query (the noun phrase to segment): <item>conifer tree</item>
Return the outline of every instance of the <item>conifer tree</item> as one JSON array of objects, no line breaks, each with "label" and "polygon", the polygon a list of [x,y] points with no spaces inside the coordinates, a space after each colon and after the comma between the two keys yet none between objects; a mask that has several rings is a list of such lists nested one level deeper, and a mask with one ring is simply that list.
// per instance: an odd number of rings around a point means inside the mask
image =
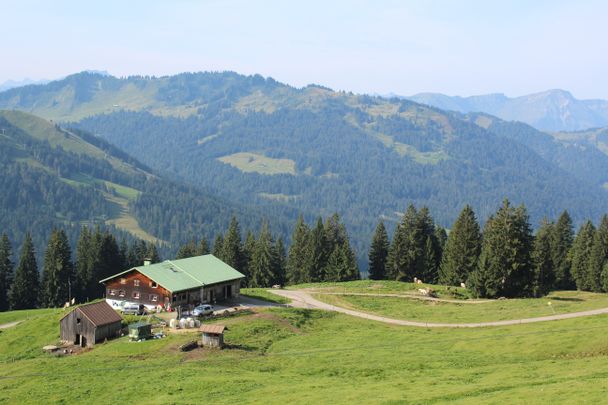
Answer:
[{"label": "conifer tree", "polygon": [[564,211],[558,219],[554,227],[552,242],[552,261],[554,266],[555,280],[555,289],[573,289],[577,287],[571,275],[572,257],[571,251],[574,239],[574,235],[572,221],[567,211]]},{"label": "conifer tree", "polygon": [[54,229],[51,234],[44,257],[41,291],[41,305],[47,307],[59,307],[71,300],[71,284],[73,277],[73,266],[71,260],[71,251],[67,237],[63,230]]},{"label": "conifer tree", "polygon": [[325,269],[327,262],[327,258],[326,254],[327,250],[327,244],[324,226],[321,217],[319,217],[316,225],[310,232],[306,249],[305,260],[305,266],[307,278],[310,282],[316,282],[323,281],[325,277]]},{"label": "conifer tree", "polygon": [[436,225],[434,234],[437,241],[441,258],[443,255],[443,251],[444,251],[448,236],[446,230],[446,229],[438,225]]},{"label": "conifer tree", "polygon": [[76,248],[75,269],[74,295],[78,302],[84,302],[90,295],[90,291],[94,285],[93,276],[94,259],[93,255],[92,236],[89,228],[84,225],[81,229]]},{"label": "conifer tree", "polygon": [[214,240],[212,254],[216,257],[221,260],[223,260],[223,237],[221,234],[217,234],[217,235]]},{"label": "conifer tree", "polygon": [[286,267],[286,271],[287,283],[292,284],[304,283],[309,281],[306,271],[306,254],[310,230],[304,221],[301,215],[298,218],[292,235],[291,244],[288,251],[288,255]]},{"label": "conifer tree", "polygon": [[368,257],[369,261],[369,278],[373,280],[381,280],[387,278],[386,269],[389,245],[388,236],[383,221],[380,221],[377,226],[372,241]]},{"label": "conifer tree", "polygon": [[246,278],[243,282],[245,287],[247,285],[251,282],[251,264],[253,256],[256,246],[256,239],[252,231],[248,231],[243,246],[242,257],[243,263],[243,267],[240,273],[245,274]]},{"label": "conifer tree", "polygon": [[602,292],[602,283],[601,276],[604,268],[608,262],[608,216],[604,215],[596,232],[594,238],[589,265],[586,274],[586,281],[585,283],[589,291],[598,292]]},{"label": "conifer tree", "polygon": [[231,266],[238,271],[243,271],[243,248],[242,246],[240,228],[237,219],[233,216],[231,220],[229,228],[224,238],[222,248],[223,248],[222,259],[225,263]]},{"label": "conifer tree", "polygon": [[176,259],[182,259],[196,256],[197,254],[197,247],[194,239],[192,239],[186,244],[181,246],[178,250],[176,255]]},{"label": "conifer tree", "polygon": [[273,246],[273,240],[267,223],[265,220],[264,222],[258,238],[252,259],[251,272],[252,287],[270,287],[273,283],[275,279],[275,275],[273,272],[275,268],[277,260],[275,253],[276,252]]},{"label": "conifer tree", "polygon": [[276,258],[275,269],[273,273],[275,277],[273,285],[276,284],[281,285],[285,285],[286,281],[286,263],[287,259],[286,256],[286,252],[283,240],[280,236],[275,245],[275,256]]},{"label": "conifer tree", "polygon": [[535,271],[534,296],[543,296],[550,292],[555,282],[554,265],[552,255],[552,241],[554,234],[554,224],[549,222],[545,217],[541,224],[534,239],[533,259]]},{"label": "conifer tree", "polygon": [[210,250],[209,245],[207,239],[203,236],[198,245],[196,255],[206,255],[210,253]]},{"label": "conifer tree", "polygon": [[7,235],[3,234],[0,240],[0,311],[5,311],[9,309],[9,302],[8,295],[13,279],[13,264],[11,259],[12,253],[12,247],[9,239]]},{"label": "conifer tree", "polygon": [[417,265],[422,255],[420,249],[418,226],[418,214],[416,208],[410,203],[402,219],[396,228],[390,248],[387,260],[387,273],[391,279],[411,282],[416,275]]},{"label": "conifer tree", "polygon": [[531,256],[532,244],[533,240],[526,210],[523,205],[514,209],[506,198],[502,206],[495,215],[489,218],[484,229],[482,245],[478,268],[471,275],[469,282],[470,287],[474,294],[481,297],[514,297],[529,296],[533,293],[534,271]]},{"label": "conifer tree", "polygon": [[572,262],[571,273],[578,290],[589,290],[590,288],[587,275],[591,262],[591,258],[596,230],[592,222],[588,221],[582,225],[577,234],[574,241],[572,251]]},{"label": "conifer tree", "polygon": [[36,308],[39,295],[39,275],[35,256],[35,252],[30,233],[26,233],[22,248],[18,266],[16,270],[14,279],[9,294],[10,307],[14,310]]},{"label": "conifer tree", "polygon": [[[146,258],[151,261],[149,262],[152,264],[160,262],[161,260],[157,247],[154,243],[149,243],[149,244],[146,250]],[[111,237],[114,239],[114,243],[117,243],[116,242],[113,236]]]},{"label": "conifer tree", "polygon": [[439,283],[446,285],[453,285],[458,286],[462,283],[466,283],[469,276],[477,267],[481,246],[481,239],[480,228],[472,208],[467,204],[461,212],[454,224],[446,242],[442,257],[439,273]]},{"label": "conifer tree", "polygon": [[435,226],[427,206],[421,208],[417,215],[416,224],[414,231],[411,237],[415,247],[415,269],[414,276],[421,279],[425,282],[430,283],[436,283],[438,276],[438,268],[441,257],[440,247],[435,235]]}]

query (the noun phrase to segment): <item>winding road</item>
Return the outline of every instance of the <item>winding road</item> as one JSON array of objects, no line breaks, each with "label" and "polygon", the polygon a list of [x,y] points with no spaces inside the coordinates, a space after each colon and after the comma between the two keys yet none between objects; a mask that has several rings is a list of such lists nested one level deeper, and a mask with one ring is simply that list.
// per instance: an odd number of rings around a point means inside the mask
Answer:
[{"label": "winding road", "polygon": [[441,323],[412,321],[390,318],[349,309],[325,303],[318,300],[310,296],[308,292],[300,290],[267,290],[271,293],[285,297],[293,301],[288,306],[299,308],[318,309],[337,312],[357,317],[395,325],[431,328],[474,328],[494,326],[504,326],[525,324],[568,319],[589,316],[604,314],[608,314],[608,308],[604,308],[592,310],[547,316],[521,319],[473,323]]}]

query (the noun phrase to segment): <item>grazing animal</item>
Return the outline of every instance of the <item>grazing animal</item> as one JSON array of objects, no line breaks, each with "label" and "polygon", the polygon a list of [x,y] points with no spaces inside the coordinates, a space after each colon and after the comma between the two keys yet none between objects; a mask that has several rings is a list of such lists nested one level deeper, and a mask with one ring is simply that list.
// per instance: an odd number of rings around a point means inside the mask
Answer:
[{"label": "grazing animal", "polygon": [[462,282],[461,281],[460,285],[462,288],[466,288],[466,284]]},{"label": "grazing animal", "polygon": [[419,291],[419,292],[424,295],[428,295],[428,293],[427,289],[421,289],[423,288],[417,290]]},{"label": "grazing animal", "polygon": [[416,283],[418,284],[422,284],[424,282],[420,279],[417,279]]}]

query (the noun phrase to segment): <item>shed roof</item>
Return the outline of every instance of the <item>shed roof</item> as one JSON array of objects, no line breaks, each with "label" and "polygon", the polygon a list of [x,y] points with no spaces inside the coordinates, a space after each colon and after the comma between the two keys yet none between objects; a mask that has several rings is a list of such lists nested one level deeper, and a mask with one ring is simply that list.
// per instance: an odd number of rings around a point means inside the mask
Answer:
[{"label": "shed roof", "polygon": [[[122,317],[105,301],[95,302],[97,303],[86,304],[75,308],[74,311],[79,310],[90,322],[96,326],[101,326],[118,322],[122,322]],[[62,319],[73,312],[73,311],[65,315]]]},{"label": "shed roof", "polygon": [[224,330],[227,330],[226,326],[222,325],[202,325],[199,330],[203,333],[216,334],[223,334]]},{"label": "shed roof", "polygon": [[157,283],[172,292],[176,292],[201,287],[207,285],[244,278],[244,275],[211,254],[206,255],[174,260],[167,260],[163,262],[144,266],[139,266],[122,272],[100,281],[105,282],[134,270],[139,272]]}]

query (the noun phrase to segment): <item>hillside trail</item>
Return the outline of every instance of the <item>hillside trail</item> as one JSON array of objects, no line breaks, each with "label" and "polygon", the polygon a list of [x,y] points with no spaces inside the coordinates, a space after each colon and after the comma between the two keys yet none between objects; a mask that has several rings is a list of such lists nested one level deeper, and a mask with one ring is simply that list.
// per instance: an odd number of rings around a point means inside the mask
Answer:
[{"label": "hillside trail", "polygon": [[473,323],[444,323],[412,321],[390,318],[349,309],[325,303],[315,299],[306,291],[298,290],[267,290],[270,292],[287,298],[293,301],[288,306],[299,308],[316,309],[338,312],[357,317],[395,325],[431,328],[474,328],[494,326],[506,326],[560,320],[589,316],[604,314],[608,314],[608,308],[603,308],[599,309],[540,317],[511,320],[496,321]]},{"label": "hillside trail", "polygon": [[468,300],[460,299],[461,300],[453,299],[446,299],[434,297],[417,295],[413,294],[375,293],[340,292],[335,292],[321,291],[313,289],[304,289],[308,293],[312,293],[322,295],[332,295],[355,296],[380,297],[400,298],[439,302],[462,304],[481,304],[494,302],[493,300],[481,299],[483,300],[475,299]]}]

